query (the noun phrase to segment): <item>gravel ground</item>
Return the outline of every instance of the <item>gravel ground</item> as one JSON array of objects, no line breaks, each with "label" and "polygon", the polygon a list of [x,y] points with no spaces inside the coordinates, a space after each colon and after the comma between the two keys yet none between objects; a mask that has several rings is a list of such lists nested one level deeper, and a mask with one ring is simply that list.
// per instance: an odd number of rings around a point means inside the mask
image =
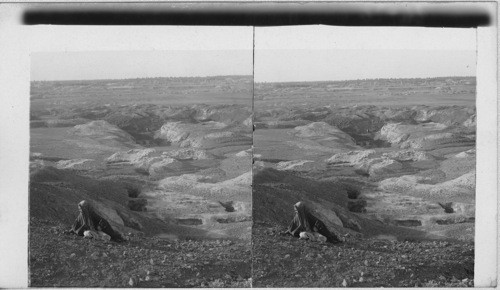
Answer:
[{"label": "gravel ground", "polygon": [[32,218],[30,224],[30,287],[177,287],[251,287],[250,244],[239,241],[223,240],[186,240],[172,241],[149,237],[131,236],[129,241],[119,243],[98,241],[64,233],[67,229],[59,224],[46,220],[38,220]]},{"label": "gravel ground", "polygon": [[284,236],[279,233],[286,229],[277,226],[254,223],[252,239],[253,287],[416,287],[472,287],[474,275],[474,245],[470,243],[465,243],[442,241],[405,242],[382,240],[362,239],[339,244],[309,242],[292,237],[288,235]]}]

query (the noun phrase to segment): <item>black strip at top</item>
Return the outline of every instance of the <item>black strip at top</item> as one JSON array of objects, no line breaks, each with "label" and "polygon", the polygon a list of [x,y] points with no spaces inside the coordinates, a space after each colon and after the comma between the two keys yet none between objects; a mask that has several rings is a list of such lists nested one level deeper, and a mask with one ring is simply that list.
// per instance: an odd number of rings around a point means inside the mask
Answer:
[{"label": "black strip at top", "polygon": [[[347,5],[339,2],[302,4],[298,3],[250,3],[222,3],[202,4],[192,3],[184,4],[180,3],[163,5],[153,4],[141,4],[129,3],[116,5],[119,9],[110,8],[109,2],[102,10],[99,4],[78,4],[74,5],[48,4],[40,5],[36,8],[28,8],[23,14],[23,23],[27,25],[45,24],[62,25],[189,25],[212,26],[270,26],[303,25],[317,24],[343,26],[411,26],[434,27],[457,27],[461,28],[470,27],[487,26],[492,23],[490,15],[487,11],[478,9],[472,10],[463,9],[447,11],[442,9],[436,10],[432,9],[434,4],[419,4],[426,9],[414,9],[397,6],[398,10],[386,11],[382,9],[372,9],[378,5],[371,2],[370,9],[363,3],[351,3]],[[390,7],[391,3],[379,3],[385,7]]]}]

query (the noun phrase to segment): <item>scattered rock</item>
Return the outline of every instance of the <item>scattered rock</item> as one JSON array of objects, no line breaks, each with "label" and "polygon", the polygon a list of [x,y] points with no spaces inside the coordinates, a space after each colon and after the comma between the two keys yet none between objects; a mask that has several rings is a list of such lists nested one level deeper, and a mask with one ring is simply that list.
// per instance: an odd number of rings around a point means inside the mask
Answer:
[{"label": "scattered rock", "polygon": [[128,285],[132,287],[133,287],[137,286],[138,282],[137,278],[133,277],[131,277],[128,282]]}]

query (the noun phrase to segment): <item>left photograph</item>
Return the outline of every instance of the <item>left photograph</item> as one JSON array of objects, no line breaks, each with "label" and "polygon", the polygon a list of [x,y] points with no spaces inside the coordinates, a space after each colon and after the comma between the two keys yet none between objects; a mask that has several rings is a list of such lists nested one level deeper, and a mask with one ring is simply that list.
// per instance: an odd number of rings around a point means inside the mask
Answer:
[{"label": "left photograph", "polygon": [[252,159],[252,49],[250,41],[248,49],[241,49],[148,51],[39,52],[31,54],[29,221],[29,286],[37,287],[251,287]]}]

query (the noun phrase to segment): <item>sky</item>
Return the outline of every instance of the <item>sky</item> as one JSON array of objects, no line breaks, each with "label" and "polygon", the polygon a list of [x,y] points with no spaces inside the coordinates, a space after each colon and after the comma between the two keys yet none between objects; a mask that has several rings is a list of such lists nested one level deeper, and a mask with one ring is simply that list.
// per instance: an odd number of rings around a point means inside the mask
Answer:
[{"label": "sky", "polygon": [[[312,25],[311,26],[255,27],[255,38],[251,27],[232,27],[174,28],[162,29],[145,36],[138,31],[136,37],[158,47],[152,50],[120,50],[106,43],[123,44],[123,37],[112,41],[115,34],[110,34],[97,48],[105,46],[106,50],[93,50],[91,45],[87,45],[80,51],[44,51],[31,53],[31,80],[121,79],[126,78],[198,76],[233,75],[253,75],[256,82],[318,81],[381,78],[418,78],[448,76],[476,76],[476,29],[400,27],[339,27]],[[252,47],[255,47],[255,61],[253,55]]]},{"label": "sky", "polygon": [[31,80],[71,80],[94,79],[121,79],[128,78],[161,77],[207,76],[220,75],[252,75],[252,49],[248,50],[183,50],[161,51],[107,51],[73,52],[45,52],[33,53],[31,57]]},{"label": "sky", "polygon": [[400,27],[345,27],[306,26],[302,27],[283,27],[255,28],[255,82],[317,81],[383,78],[420,78],[446,76],[476,76],[476,29]]},{"label": "sky", "polygon": [[255,82],[322,81],[326,81],[381,78],[421,78],[445,76],[474,76],[476,67],[476,56],[475,51],[419,50],[260,50],[256,50],[255,61]]},{"label": "sky", "polygon": [[34,26],[28,39],[33,45],[30,62],[30,80],[67,80],[140,78],[147,77],[234,75],[252,75],[253,27],[187,26],[42,26]]}]

